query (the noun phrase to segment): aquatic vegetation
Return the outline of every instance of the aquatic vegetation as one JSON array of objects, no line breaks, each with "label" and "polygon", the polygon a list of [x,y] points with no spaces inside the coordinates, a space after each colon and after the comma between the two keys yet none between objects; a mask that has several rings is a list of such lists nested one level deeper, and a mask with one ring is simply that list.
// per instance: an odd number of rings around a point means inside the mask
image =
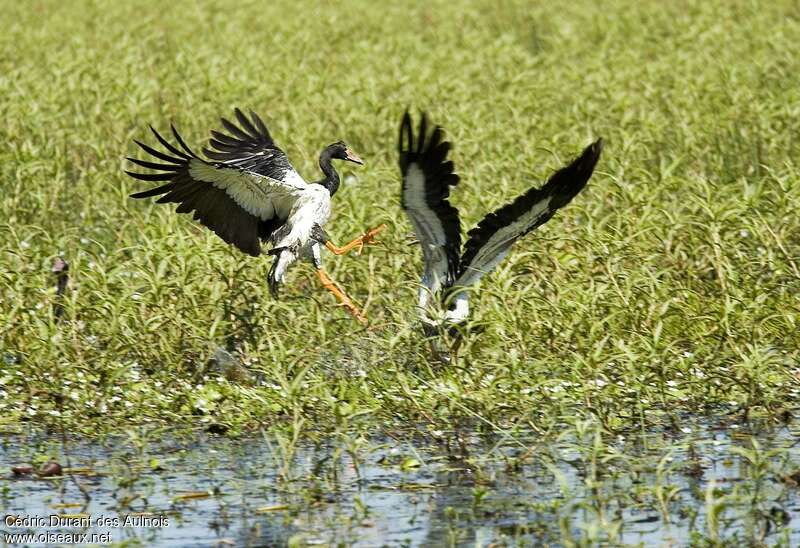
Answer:
[{"label": "aquatic vegetation", "polygon": [[[384,436],[310,436],[297,443],[289,453],[275,448],[282,443],[269,434],[260,439],[190,438],[163,432],[154,435],[133,431],[102,444],[71,441],[66,446],[75,465],[63,477],[36,481],[8,480],[2,482],[16,496],[0,493],[0,509],[7,513],[46,514],[53,509],[95,517],[85,532],[111,533],[114,540],[149,545],[189,539],[245,545],[307,545],[311,544],[367,546],[384,543],[420,546],[475,544],[490,540],[499,545],[536,546],[544,544],[638,546],[664,545],[725,546],[732,544],[794,546],[800,538],[800,530],[790,522],[800,500],[797,484],[797,428],[753,424],[758,434],[686,418],[690,434],[667,430],[627,436],[608,436],[594,420],[569,425],[558,438],[530,453],[540,436],[518,430],[513,439],[470,432],[442,432],[405,444]],[[61,441],[33,435],[17,437],[0,447],[0,462],[34,457],[65,458]],[[441,440],[458,437],[458,451],[442,451]],[[150,520],[145,526],[127,520]]]},{"label": "aquatic vegetation", "polygon": [[[301,417],[320,429],[344,416],[383,422],[424,420],[444,427],[469,418],[490,427],[527,422],[543,432],[566,415],[598,418],[609,431],[658,424],[676,411],[727,408],[735,413],[790,414],[798,394],[798,183],[796,125],[798,42],[781,39],[798,30],[791,1],[757,9],[745,3],[693,4],[685,15],[678,7],[654,5],[559,9],[508,2],[488,16],[480,5],[396,7],[340,19],[338,8],[318,4],[313,25],[301,14],[312,8],[280,4],[253,11],[196,5],[158,10],[130,29],[131,7],[104,9],[79,3],[8,7],[3,38],[4,149],[0,152],[3,259],[0,263],[3,422],[62,423],[89,432],[128,423],[183,423],[236,431]],[[135,133],[149,120],[171,119],[194,143],[225,104],[246,101],[264,113],[301,173],[317,169],[298,145],[343,132],[369,163],[343,188],[334,226],[345,235],[383,221],[391,228],[371,256],[333,258],[333,273],[371,313],[370,330],[347,324],[345,315],[307,297],[315,280],[301,268],[284,299],[271,299],[264,281],[270,261],[247,261],[188,221],[126,198],[132,187],[121,170]],[[519,172],[539,181],[563,162],[546,151],[572,150],[589,135],[607,135],[607,153],[582,198],[518,249],[485,283],[474,307],[476,334],[465,342],[453,367],[437,368],[412,319],[419,254],[407,248],[409,227],[397,208],[396,122],[408,102],[433,111],[454,137],[454,160],[470,157],[456,201],[475,205],[468,210],[488,211],[530,183]],[[249,375],[224,376],[208,362],[219,347],[236,357]],[[69,285],[61,298],[50,265],[57,256],[69,262]],[[301,45],[330,23],[338,30],[313,52]],[[232,28],[245,29],[235,60],[224,45]],[[215,32],[194,35],[186,26],[214,21]],[[262,23],[279,17],[285,23],[276,34]],[[397,23],[391,35],[379,30],[390,15]],[[274,45],[267,59],[260,48],[266,38]],[[336,117],[320,119],[322,105]]]},{"label": "aquatic vegetation", "polygon": [[[320,502],[345,479],[368,481],[373,435],[385,435],[401,453],[388,461],[413,476],[444,455],[478,479],[440,516],[452,522],[453,543],[464,520],[494,500],[490,482],[502,474],[478,461],[469,436],[495,436],[496,456],[505,474],[531,464],[567,495],[577,489],[569,477],[559,484],[557,446],[571,439],[592,497],[552,498],[532,508],[561,524],[553,534],[579,544],[625,537],[618,507],[644,505],[660,526],[696,518],[697,545],[724,543],[734,522],[748,539],[775,541],[785,521],[772,503],[774,478],[795,476],[769,445],[745,446],[734,461],[747,463],[742,483],[678,487],[669,451],[691,451],[664,443],[646,469],[658,487],[608,479],[640,461],[613,443],[620,436],[646,444],[652,432],[691,434],[687,415],[720,419],[727,429],[791,425],[800,393],[800,147],[800,39],[800,13],[795,2],[708,1],[591,3],[435,2],[374,8],[365,4],[178,2],[155,9],[79,1],[7,3],[0,12],[0,141],[0,430],[5,433],[48,430],[59,438],[79,434],[101,439],[133,429],[146,437],[166,426],[234,438],[263,430],[278,461],[275,476],[288,485],[304,475],[291,462],[308,441],[323,438],[333,444],[299,497]],[[218,114],[238,104],[259,111],[302,175],[318,171],[306,147],[338,134],[363,156],[365,168],[346,172],[330,234],[336,241],[383,222],[389,226],[369,255],[330,257],[325,264],[371,321],[368,330],[313,297],[313,271],[298,266],[279,301],[268,296],[269,259],[245,261],[217,238],[173,213],[128,199],[135,186],[122,172],[145,123],[172,120],[188,141],[200,142]],[[590,184],[563,214],[526,239],[473,296],[471,331],[448,366],[433,362],[415,320],[414,302],[421,261],[398,203],[397,124],[406,107],[426,110],[448,130],[455,165],[469,165],[452,201],[471,216],[495,209],[565,163],[554,151],[573,151],[602,134],[605,151]],[[707,465],[709,445],[698,436],[685,465],[696,472]],[[361,493],[352,523],[370,519],[371,500]],[[136,487],[140,470],[114,467],[113,477]],[[59,456],[50,451],[25,461],[1,464],[39,466]],[[166,465],[161,455],[139,459],[144,471]],[[412,477],[403,489],[426,494],[425,478]],[[120,495],[120,503],[137,504],[138,487]],[[732,501],[753,500],[745,513],[731,513]],[[214,485],[199,480],[184,492],[213,491]],[[422,436],[440,451],[424,452],[415,445]],[[299,504],[269,499],[258,507]],[[70,266],[53,272],[56,257]]]}]

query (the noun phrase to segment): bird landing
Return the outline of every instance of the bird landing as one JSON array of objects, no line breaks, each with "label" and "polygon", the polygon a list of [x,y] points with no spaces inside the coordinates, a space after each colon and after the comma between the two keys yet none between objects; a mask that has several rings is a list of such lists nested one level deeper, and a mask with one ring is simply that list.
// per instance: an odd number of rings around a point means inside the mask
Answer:
[{"label": "bird landing", "polygon": [[[430,132],[427,118],[423,112],[417,132],[407,111],[401,121],[398,146],[400,168],[402,177],[401,204],[421,245],[424,263],[418,295],[418,307],[426,336],[447,332],[465,323],[469,317],[469,290],[503,261],[516,242],[550,220],[559,209],[565,206],[583,190],[592,175],[602,150],[602,139],[587,146],[577,158],[551,175],[543,186],[534,186],[508,204],[488,214],[468,234],[468,239],[462,247],[459,212],[449,201],[450,190],[456,188],[460,180],[452,161],[447,159],[452,144],[445,140],[443,130],[437,126]],[[454,301],[441,318],[430,319],[428,300],[443,306],[452,296]],[[436,355],[442,355],[441,350],[433,349]]]}]

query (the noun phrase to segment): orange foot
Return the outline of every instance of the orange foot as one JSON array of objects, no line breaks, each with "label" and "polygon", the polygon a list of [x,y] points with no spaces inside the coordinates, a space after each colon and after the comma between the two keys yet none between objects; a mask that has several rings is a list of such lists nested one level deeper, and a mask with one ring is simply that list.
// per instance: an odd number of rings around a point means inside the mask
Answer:
[{"label": "orange foot", "polygon": [[375,237],[380,232],[386,228],[386,224],[381,224],[381,225],[370,230],[341,247],[336,246],[332,241],[328,240],[325,244],[330,251],[337,255],[344,254],[357,247],[359,255],[361,252],[365,244],[376,243]]},{"label": "orange foot", "polygon": [[322,285],[334,295],[343,307],[345,307],[351,315],[361,323],[365,325],[367,324],[367,320],[361,312],[352,302],[346,294],[340,290],[330,277],[322,269],[318,269],[317,273]]}]

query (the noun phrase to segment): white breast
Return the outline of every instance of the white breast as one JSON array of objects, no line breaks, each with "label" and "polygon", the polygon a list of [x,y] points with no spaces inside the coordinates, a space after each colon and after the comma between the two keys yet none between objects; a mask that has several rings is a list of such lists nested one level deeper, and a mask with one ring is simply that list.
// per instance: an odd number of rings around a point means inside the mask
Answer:
[{"label": "white breast", "polygon": [[309,186],[295,202],[288,216],[286,224],[288,231],[275,242],[274,247],[305,246],[311,238],[314,224],[324,226],[331,214],[331,206],[330,193],[323,186],[314,184]]}]

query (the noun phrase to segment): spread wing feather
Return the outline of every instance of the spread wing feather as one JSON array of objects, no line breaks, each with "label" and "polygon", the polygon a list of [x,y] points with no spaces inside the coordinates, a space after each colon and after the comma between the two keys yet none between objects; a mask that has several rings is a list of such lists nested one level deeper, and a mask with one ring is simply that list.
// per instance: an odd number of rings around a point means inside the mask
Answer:
[{"label": "spread wing feather", "polygon": [[239,126],[224,118],[220,121],[228,134],[218,131],[211,131],[210,148],[204,148],[203,152],[209,159],[218,161],[228,166],[247,170],[280,181],[284,181],[300,185],[302,180],[290,163],[286,155],[274,142],[262,119],[256,113],[250,112],[250,119],[237,107],[234,112]]},{"label": "spread wing feather", "polygon": [[150,128],[156,139],[168,152],[166,153],[138,141],[137,145],[160,162],[128,158],[135,165],[154,171],[150,173],[125,172],[138,180],[166,183],[155,188],[132,194],[131,197],[140,199],[159,196],[158,203],[178,203],[177,213],[194,213],[194,218],[229,243],[252,255],[260,255],[261,249],[260,240],[265,240],[285,222],[296,200],[309,188],[290,164],[287,157],[274,143],[263,121],[253,112],[250,120],[238,109],[234,110],[240,127],[223,118],[222,124],[229,134],[213,131],[210,144],[216,151],[203,149],[210,162],[202,159],[189,148],[173,125],[171,130],[178,147],[172,144],[154,129]]},{"label": "spread wing feather", "polygon": [[482,276],[489,272],[502,261],[516,241],[548,221],[556,211],[570,202],[586,185],[591,176],[602,151],[602,140],[599,139],[585,149],[579,157],[553,174],[542,188],[532,188],[512,202],[487,215],[477,226],[469,232],[455,285],[460,286],[467,286],[477,282]]},{"label": "spread wing feather", "polygon": [[432,293],[453,283],[457,270],[461,245],[459,211],[448,202],[450,187],[458,185],[459,177],[454,172],[453,162],[446,160],[451,144],[444,140],[441,128],[437,127],[428,135],[427,118],[423,113],[417,136],[413,131],[410,114],[406,112],[401,123],[398,147],[400,156],[399,163],[403,177],[401,196],[402,207],[410,220],[423,251],[424,261],[424,271],[422,282]]}]

